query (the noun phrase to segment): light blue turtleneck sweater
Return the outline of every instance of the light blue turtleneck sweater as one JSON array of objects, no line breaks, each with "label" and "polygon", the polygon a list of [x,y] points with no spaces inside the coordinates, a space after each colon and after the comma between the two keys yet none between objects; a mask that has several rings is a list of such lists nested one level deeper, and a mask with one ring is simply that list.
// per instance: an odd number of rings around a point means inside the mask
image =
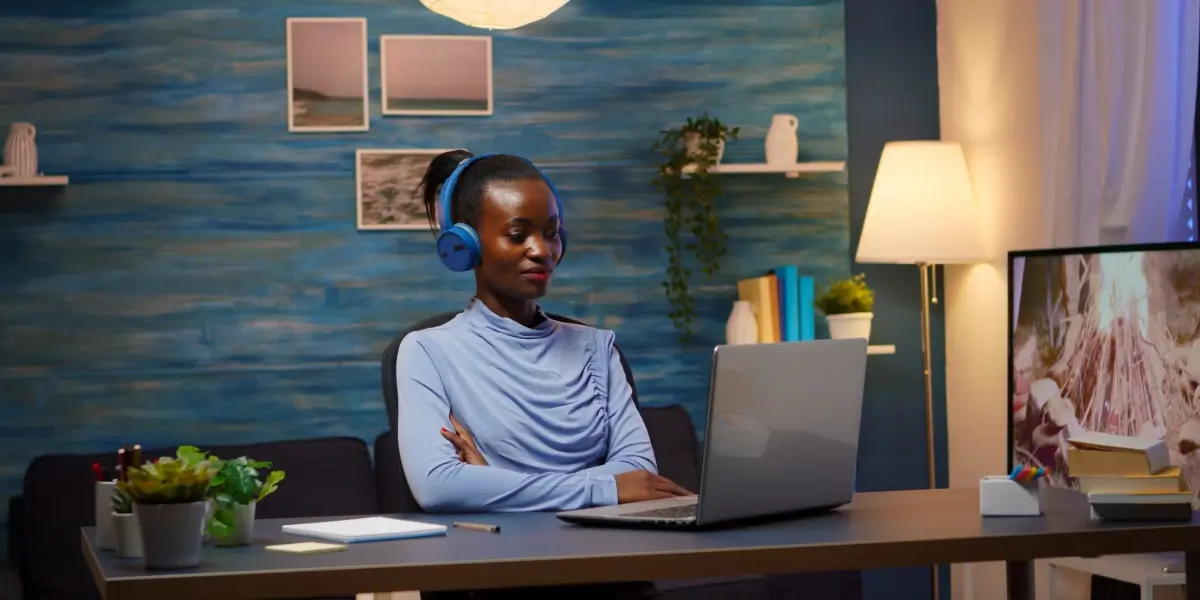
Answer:
[{"label": "light blue turtleneck sweater", "polygon": [[[656,472],[656,463],[648,435],[616,353],[613,332],[545,319],[532,329],[492,313],[481,301],[472,300],[466,310],[444,325],[408,334],[400,345],[397,360],[399,450],[408,484],[420,506],[431,512],[548,511],[617,504],[615,474],[642,469]],[[441,436],[440,428],[451,429],[450,412],[470,431],[488,466],[467,465],[459,460],[452,445]]]}]

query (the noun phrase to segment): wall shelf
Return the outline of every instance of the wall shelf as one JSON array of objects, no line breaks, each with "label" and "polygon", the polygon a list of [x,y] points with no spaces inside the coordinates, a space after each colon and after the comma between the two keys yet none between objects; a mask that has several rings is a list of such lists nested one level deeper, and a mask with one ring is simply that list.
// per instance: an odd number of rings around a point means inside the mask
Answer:
[{"label": "wall shelf", "polygon": [[[825,162],[811,162],[795,163],[787,165],[777,165],[754,163],[743,163],[719,164],[710,168],[709,172],[713,174],[784,174],[789,178],[796,178],[803,174],[831,173],[840,172],[845,169],[845,161],[827,161]],[[686,175],[695,171],[695,166],[685,166],[682,173]]]},{"label": "wall shelf", "polygon": [[895,345],[870,345],[868,348],[868,355],[888,355],[895,354],[896,350]]},{"label": "wall shelf", "polygon": [[0,187],[34,187],[65,186],[69,184],[69,176],[43,176],[33,177],[0,177]]}]

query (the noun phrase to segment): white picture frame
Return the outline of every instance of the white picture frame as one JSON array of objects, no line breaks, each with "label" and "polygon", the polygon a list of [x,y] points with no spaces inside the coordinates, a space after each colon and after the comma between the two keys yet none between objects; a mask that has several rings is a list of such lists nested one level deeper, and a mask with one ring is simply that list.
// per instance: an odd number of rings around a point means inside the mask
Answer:
[{"label": "white picture frame", "polygon": [[357,224],[358,230],[430,230],[430,223],[421,197],[417,195],[417,188],[433,158],[451,149],[423,149],[357,149],[355,157]]},{"label": "white picture frame", "polygon": [[292,17],[286,19],[287,37],[287,109],[288,131],[296,133],[365,132],[370,128],[367,19],[360,17]]},{"label": "white picture frame", "polygon": [[384,35],[380,37],[381,114],[389,116],[491,116],[494,111],[492,36],[428,35]]}]

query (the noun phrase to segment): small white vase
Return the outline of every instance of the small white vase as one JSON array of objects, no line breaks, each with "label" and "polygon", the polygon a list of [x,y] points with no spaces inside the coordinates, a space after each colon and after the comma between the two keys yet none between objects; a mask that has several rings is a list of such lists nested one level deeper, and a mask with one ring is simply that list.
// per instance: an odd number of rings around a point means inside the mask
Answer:
[{"label": "small white vase", "polygon": [[137,518],[133,513],[112,513],[116,540],[116,555],[121,558],[141,558],[143,554],[142,538]]},{"label": "small white vase", "polygon": [[20,178],[36,177],[38,173],[38,161],[36,141],[36,128],[30,123],[16,122],[11,124],[7,138],[5,142],[3,155],[6,171],[9,175]]},{"label": "small white vase", "polygon": [[[702,139],[699,133],[695,132],[688,132],[684,134],[685,147],[688,157],[697,157],[701,155],[700,145]],[[717,141],[717,154],[714,163],[719,164],[722,160],[725,148],[725,139],[722,138]]]},{"label": "small white vase", "polygon": [[770,165],[790,165],[797,163],[798,153],[798,142],[797,138],[798,120],[796,116],[785,114],[777,114],[772,116],[772,121],[765,140],[765,155],[766,163]]},{"label": "small white vase", "polygon": [[844,339],[863,338],[869,340],[873,313],[864,312],[862,313],[851,313],[826,316],[830,337],[834,339]]},{"label": "small white vase", "polygon": [[752,303],[748,301],[734,301],[731,312],[726,324],[726,343],[730,345],[758,343],[758,326]]}]

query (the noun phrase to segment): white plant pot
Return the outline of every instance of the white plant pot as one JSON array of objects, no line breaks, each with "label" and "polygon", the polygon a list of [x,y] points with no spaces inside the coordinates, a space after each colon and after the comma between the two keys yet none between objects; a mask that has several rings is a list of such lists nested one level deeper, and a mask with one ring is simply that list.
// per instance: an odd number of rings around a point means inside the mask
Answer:
[{"label": "white plant pot", "polygon": [[134,504],[134,510],[142,536],[144,561],[146,569],[178,569],[198,566],[200,562],[207,501],[198,501],[189,503],[167,504]]},{"label": "white plant pot", "polygon": [[[693,132],[689,132],[684,134],[685,149],[689,157],[697,157],[701,155],[700,147],[701,141],[700,134]],[[725,148],[725,139],[720,139],[717,143],[717,155],[714,163],[719,164],[722,160]]]},{"label": "white plant pot", "polygon": [[834,339],[850,339],[857,338],[870,339],[871,325],[873,313],[866,312],[862,313],[851,313],[826,316],[830,337]]},{"label": "white plant pot", "polygon": [[256,508],[256,501],[249,504],[243,504],[235,505],[233,509],[233,530],[229,535],[221,537],[214,537],[217,546],[237,546],[250,544],[253,536]]},{"label": "white plant pot", "polygon": [[112,513],[116,542],[116,555],[121,558],[141,558],[143,554],[143,546],[141,533],[137,518],[133,513]]}]

